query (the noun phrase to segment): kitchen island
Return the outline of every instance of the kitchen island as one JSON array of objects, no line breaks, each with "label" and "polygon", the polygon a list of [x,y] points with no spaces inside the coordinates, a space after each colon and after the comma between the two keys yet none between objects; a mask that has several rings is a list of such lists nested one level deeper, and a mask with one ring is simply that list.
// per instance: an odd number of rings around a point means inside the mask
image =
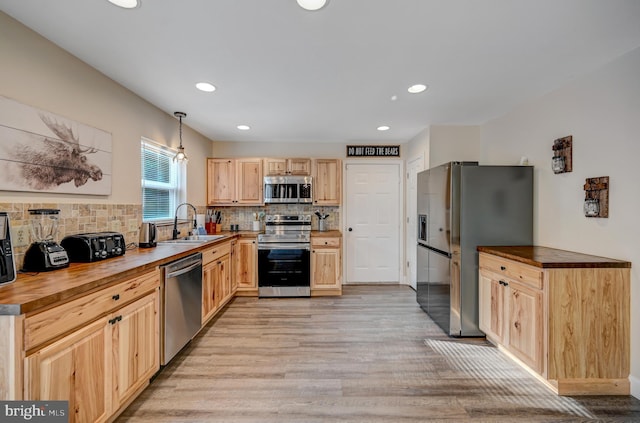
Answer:
[{"label": "kitchen island", "polygon": [[628,395],[630,391],[629,375],[630,369],[630,262],[538,246],[479,246],[479,315],[480,329],[485,332],[488,339],[534,374],[556,393],[562,395]]}]

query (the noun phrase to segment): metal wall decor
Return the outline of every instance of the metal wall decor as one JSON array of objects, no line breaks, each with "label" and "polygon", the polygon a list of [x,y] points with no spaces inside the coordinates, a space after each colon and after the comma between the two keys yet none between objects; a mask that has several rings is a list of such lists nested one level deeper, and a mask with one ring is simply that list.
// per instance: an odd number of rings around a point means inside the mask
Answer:
[{"label": "metal wall decor", "polygon": [[552,149],[554,154],[552,158],[552,169],[555,174],[571,172],[572,170],[572,136],[568,136],[554,140]]},{"label": "metal wall decor", "polygon": [[608,218],[609,200],[608,193],[609,183],[609,179],[608,175],[603,177],[591,178],[587,178],[584,187],[585,192],[584,211],[586,217]]}]

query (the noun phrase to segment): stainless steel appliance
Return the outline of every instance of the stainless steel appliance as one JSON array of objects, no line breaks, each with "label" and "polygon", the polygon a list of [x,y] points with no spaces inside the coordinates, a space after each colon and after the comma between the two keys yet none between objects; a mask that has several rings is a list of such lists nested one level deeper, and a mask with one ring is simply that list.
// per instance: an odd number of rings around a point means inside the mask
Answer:
[{"label": "stainless steel appliance", "polygon": [[445,332],[452,336],[483,336],[478,327],[478,254],[476,249],[478,245],[531,245],[533,241],[533,166],[481,166],[476,162],[451,162],[419,173],[417,181],[418,232],[417,255],[417,302]]},{"label": "stainless steel appliance", "polygon": [[310,297],[310,247],[311,215],[266,215],[265,220],[265,234],[258,234],[258,279],[259,297]]},{"label": "stainless steel appliance", "polygon": [[71,235],[66,237],[61,241],[61,245],[66,251],[71,262],[91,262],[119,256],[124,255],[126,250],[125,240],[122,234],[115,232],[97,232],[95,233],[90,233]]},{"label": "stainless steel appliance", "polygon": [[265,203],[312,203],[312,176],[269,176],[264,178],[264,199]]},{"label": "stainless steel appliance", "polygon": [[12,246],[10,232],[10,227],[8,214],[5,212],[0,212],[0,285],[11,283],[16,280],[15,261]]},{"label": "stainless steel appliance", "polygon": [[154,247],[157,245],[156,236],[157,238],[156,231],[156,227],[154,223],[145,222],[141,224],[139,235],[139,241],[138,246],[142,248],[147,248]]},{"label": "stainless steel appliance", "polygon": [[168,264],[162,267],[163,281],[163,300],[164,318],[162,324],[163,344],[162,365],[166,365],[197,333],[201,327],[202,295],[202,253],[197,253]]},{"label": "stainless steel appliance", "polygon": [[23,264],[23,269],[27,271],[31,271],[35,272],[46,271],[67,267],[69,263],[69,259],[66,251],[57,241],[58,217],[60,209],[29,209],[31,217],[30,222],[31,235],[34,242],[30,246],[25,253]]}]

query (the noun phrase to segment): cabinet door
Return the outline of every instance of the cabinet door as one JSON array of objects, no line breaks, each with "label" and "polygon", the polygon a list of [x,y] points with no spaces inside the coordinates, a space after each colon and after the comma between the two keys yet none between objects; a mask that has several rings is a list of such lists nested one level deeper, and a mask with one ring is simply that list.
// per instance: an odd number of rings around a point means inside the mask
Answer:
[{"label": "cabinet door", "polygon": [[217,261],[213,261],[203,265],[202,303],[202,320],[203,324],[212,317],[216,310],[218,302],[217,295],[216,286],[218,274],[217,273]]},{"label": "cabinet door", "polygon": [[307,176],[311,175],[311,160],[303,158],[295,158],[291,159],[288,159],[288,163],[287,168],[288,173],[292,175]]},{"label": "cabinet door", "polygon": [[316,248],[312,250],[311,259],[311,289],[341,289],[341,270],[340,249],[328,248]]},{"label": "cabinet door", "polygon": [[235,203],[245,205],[260,205],[264,203],[263,198],[263,194],[262,159],[236,159],[236,171],[237,173],[236,180],[237,191]]},{"label": "cabinet door", "polygon": [[314,204],[319,205],[340,205],[341,199],[341,187],[342,183],[341,176],[341,161],[338,159],[315,159],[313,188]]},{"label": "cabinet door", "polygon": [[235,161],[230,159],[219,159],[209,158],[207,161],[207,205],[232,205],[235,200]]},{"label": "cabinet door", "polygon": [[287,174],[287,159],[270,159],[264,159],[264,170],[265,176],[282,176]]},{"label": "cabinet door", "polygon": [[252,290],[257,289],[257,244],[255,239],[239,239],[237,245],[237,252],[235,266],[235,276],[238,290]]},{"label": "cabinet door", "polygon": [[228,254],[221,258],[217,262],[217,280],[219,284],[220,290],[220,296],[219,294],[220,301],[218,306],[224,305],[231,297],[231,268],[230,257]]},{"label": "cabinet door", "polygon": [[25,388],[25,400],[69,400],[69,423],[101,422],[106,420],[112,411],[108,400],[111,390],[110,347],[109,343],[108,326],[105,319],[100,319],[25,358],[26,383]]},{"label": "cabinet door", "polygon": [[487,272],[480,270],[479,279],[479,327],[486,334],[488,338],[500,343],[503,341],[504,329],[504,320],[505,306],[504,295],[506,290],[502,283],[495,277]]},{"label": "cabinet door", "polygon": [[159,370],[159,314],[158,310],[159,298],[159,293],[157,289],[155,292],[142,298],[112,314],[109,321],[112,326],[113,370],[113,409],[116,410],[123,404],[141,387],[148,383],[149,379]]},{"label": "cabinet door", "polygon": [[543,297],[542,291],[531,288],[511,280],[507,280],[508,286],[508,323],[506,336],[507,340],[507,348],[526,364],[538,373],[543,373]]}]

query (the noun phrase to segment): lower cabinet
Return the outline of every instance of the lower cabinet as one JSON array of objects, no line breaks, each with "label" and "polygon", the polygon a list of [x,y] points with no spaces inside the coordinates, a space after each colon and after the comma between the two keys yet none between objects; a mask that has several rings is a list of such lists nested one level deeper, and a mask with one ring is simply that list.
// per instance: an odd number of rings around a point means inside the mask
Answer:
[{"label": "lower cabinet", "polygon": [[311,238],[311,291],[312,295],[340,295],[342,291],[341,274],[342,267],[341,254],[341,237],[314,237]]},{"label": "lower cabinet", "polygon": [[258,281],[257,258],[258,254],[257,245],[257,238],[238,238],[236,245],[236,253],[234,257],[234,278],[237,285],[236,295],[241,296],[258,296]]},{"label": "lower cabinet", "polygon": [[231,241],[211,248],[203,253],[203,274],[202,297],[202,321],[203,325],[214,316],[216,312],[232,298],[233,294],[232,288],[231,259]]},{"label": "lower cabinet", "polygon": [[532,288],[510,279],[481,270],[480,275],[480,298],[484,300],[480,308],[480,316],[479,327],[495,342],[500,343],[537,373],[541,374],[544,368],[543,355],[543,335],[542,331],[543,317],[542,290]]},{"label": "lower cabinet", "polygon": [[106,421],[112,411],[112,406],[109,401],[111,390],[111,373],[110,328],[106,319],[101,319],[26,357],[25,362],[26,381],[25,388],[25,400],[69,400],[69,423],[98,422]]},{"label": "lower cabinet", "polygon": [[[543,262],[539,267],[483,252],[479,256],[479,326],[489,339],[538,375],[547,386],[560,395],[628,395],[630,391],[629,325],[630,313],[629,295],[630,285],[630,264],[619,261],[540,247],[540,255],[549,258],[549,266]],[[501,247],[481,247],[488,249]]]},{"label": "lower cabinet", "polygon": [[65,336],[51,344],[36,351],[25,358],[25,400],[69,400],[69,422],[104,422],[142,388],[159,368],[159,317],[158,313],[159,295],[156,291],[90,324]]}]

